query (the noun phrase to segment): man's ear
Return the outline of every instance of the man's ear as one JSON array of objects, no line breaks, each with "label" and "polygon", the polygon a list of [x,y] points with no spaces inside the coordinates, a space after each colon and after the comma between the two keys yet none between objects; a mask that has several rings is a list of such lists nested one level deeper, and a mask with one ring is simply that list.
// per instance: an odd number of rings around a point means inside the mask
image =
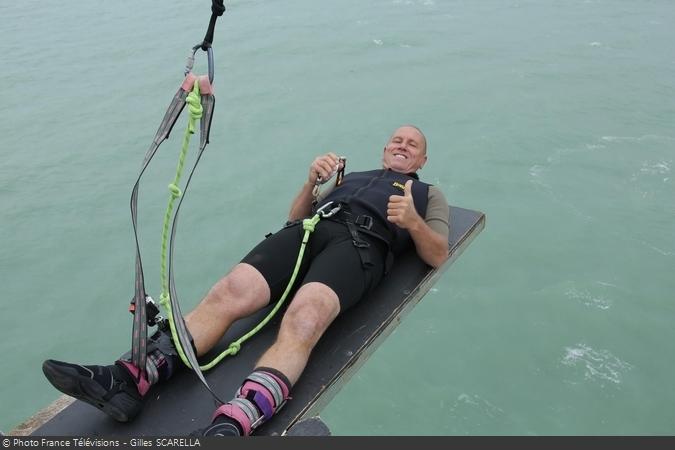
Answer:
[{"label": "man's ear", "polygon": [[424,155],[424,157],[423,161],[420,166],[418,170],[421,170],[426,163],[428,158],[427,155]]}]

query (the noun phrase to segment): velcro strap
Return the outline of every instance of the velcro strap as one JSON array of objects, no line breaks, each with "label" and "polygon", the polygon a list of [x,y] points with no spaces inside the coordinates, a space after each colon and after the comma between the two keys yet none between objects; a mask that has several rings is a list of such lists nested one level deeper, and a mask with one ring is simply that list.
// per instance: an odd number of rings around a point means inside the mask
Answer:
[{"label": "velcro strap", "polygon": [[251,423],[248,419],[248,415],[240,408],[229,403],[221,406],[216,410],[212,419],[212,423],[220,415],[224,415],[231,418],[235,420],[242,426],[245,436],[250,435],[251,431]]},{"label": "velcro strap", "polygon": [[283,403],[284,399],[283,393],[280,387],[275,379],[267,374],[261,371],[255,371],[248,376],[247,380],[257,383],[261,385],[269,391],[273,398],[275,403],[272,408],[277,407]]},{"label": "velcro strap", "polygon": [[251,423],[257,421],[259,414],[254,404],[249,400],[245,398],[235,398],[228,402],[234,406],[238,406],[246,415],[249,419]]},{"label": "velcro strap", "polygon": [[127,370],[133,377],[136,384],[136,387],[140,395],[143,396],[147,393],[151,386],[151,385],[146,378],[144,373],[141,373],[137,367],[132,363],[128,361],[119,360],[115,362],[120,364],[127,369]]},{"label": "velcro strap", "polygon": [[264,416],[265,420],[269,420],[273,415],[275,411],[274,409],[274,405],[270,404],[269,400],[267,398],[263,393],[258,391],[254,391],[255,393],[253,397],[253,401],[260,410]]},{"label": "velcro strap", "polygon": [[162,364],[166,364],[166,360],[161,353],[157,351],[153,351],[153,352],[147,355],[146,369],[148,381],[151,385],[157,383],[159,380],[159,375],[158,368]]}]

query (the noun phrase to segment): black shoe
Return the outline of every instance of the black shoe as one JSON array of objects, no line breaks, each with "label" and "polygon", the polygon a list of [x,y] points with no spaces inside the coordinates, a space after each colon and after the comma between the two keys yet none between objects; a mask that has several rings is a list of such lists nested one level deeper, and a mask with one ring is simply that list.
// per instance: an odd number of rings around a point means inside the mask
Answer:
[{"label": "black shoe", "polygon": [[117,366],[85,366],[53,360],[46,360],[42,367],[44,375],[54,387],[65,394],[90,404],[101,410],[119,422],[127,422],[135,418],[142,409],[143,401],[131,376],[124,368]]}]

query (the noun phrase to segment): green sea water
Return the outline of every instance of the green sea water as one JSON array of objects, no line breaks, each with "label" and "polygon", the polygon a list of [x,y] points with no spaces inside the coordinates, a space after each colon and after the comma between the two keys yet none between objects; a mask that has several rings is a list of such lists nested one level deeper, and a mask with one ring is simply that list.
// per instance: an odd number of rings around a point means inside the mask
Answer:
[{"label": "green sea water", "polygon": [[[337,435],[520,435],[675,434],[675,327],[675,178],[675,3],[671,0],[344,0],[325,2],[305,0],[233,0],[216,28],[216,107],[210,143],[182,209],[176,245],[176,283],[186,311],[266,233],[280,226],[314,156],[329,151],[348,156],[348,170],[377,168],[383,143],[398,124],[414,123],[424,130],[429,140],[429,162],[420,175],[441,188],[452,205],[485,211],[487,228],[321,415]],[[59,396],[43,377],[39,366],[46,357],[86,363],[109,363],[128,348],[131,322],[126,308],[133,291],[133,244],[128,199],[147,146],[179,82],[189,48],[203,39],[211,2],[86,2],[0,2],[0,215],[0,353],[0,429],[7,431]],[[180,131],[164,145],[145,176],[139,208],[148,290],[159,293],[159,251],[162,216],[180,145]]]}]

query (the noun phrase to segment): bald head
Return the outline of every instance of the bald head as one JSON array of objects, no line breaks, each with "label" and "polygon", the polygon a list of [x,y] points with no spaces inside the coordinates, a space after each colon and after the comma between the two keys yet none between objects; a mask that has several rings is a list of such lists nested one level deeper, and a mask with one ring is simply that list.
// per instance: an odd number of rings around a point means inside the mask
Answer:
[{"label": "bald head", "polygon": [[383,167],[404,174],[417,172],[427,162],[426,149],[427,145],[426,138],[418,127],[411,125],[405,125],[398,128],[392,135],[384,148],[383,157]]},{"label": "bald head", "polygon": [[410,124],[406,124],[401,126],[392,134],[392,138],[403,129],[406,128],[412,129],[416,131],[419,135],[422,146],[423,153],[426,154],[427,148],[427,142],[426,137],[422,131],[421,129],[414,125]]}]

